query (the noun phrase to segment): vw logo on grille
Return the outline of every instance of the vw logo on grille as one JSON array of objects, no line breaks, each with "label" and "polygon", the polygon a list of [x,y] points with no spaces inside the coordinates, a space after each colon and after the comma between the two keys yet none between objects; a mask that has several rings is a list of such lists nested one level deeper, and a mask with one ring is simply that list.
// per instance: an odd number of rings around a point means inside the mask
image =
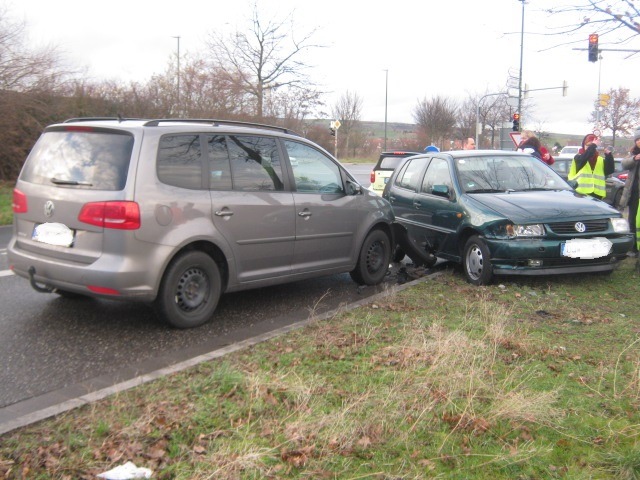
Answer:
[{"label": "vw logo on grille", "polygon": [[576,222],[574,226],[575,230],[578,232],[582,233],[586,231],[586,226],[584,223],[580,222]]},{"label": "vw logo on grille", "polygon": [[44,215],[48,218],[52,217],[54,213],[55,207],[53,202],[49,200],[44,205]]}]

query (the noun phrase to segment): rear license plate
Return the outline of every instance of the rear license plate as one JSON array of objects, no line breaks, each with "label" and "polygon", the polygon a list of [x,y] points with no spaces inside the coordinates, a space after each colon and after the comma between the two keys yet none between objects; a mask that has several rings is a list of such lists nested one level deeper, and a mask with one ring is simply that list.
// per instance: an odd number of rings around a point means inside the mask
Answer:
[{"label": "rear license plate", "polygon": [[33,231],[32,238],[35,241],[56,246],[69,247],[73,245],[75,233],[74,231],[65,225],[60,223],[44,223],[36,226]]},{"label": "rear license plate", "polygon": [[565,257],[575,258],[592,259],[598,258],[606,256],[610,253],[612,245],[611,241],[603,236],[590,239],[572,239],[561,244],[561,255]]}]

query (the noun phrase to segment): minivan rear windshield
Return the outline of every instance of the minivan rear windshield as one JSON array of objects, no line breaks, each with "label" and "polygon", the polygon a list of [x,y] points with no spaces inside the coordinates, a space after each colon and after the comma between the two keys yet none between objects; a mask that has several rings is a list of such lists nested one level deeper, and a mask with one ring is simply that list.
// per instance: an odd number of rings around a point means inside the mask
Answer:
[{"label": "minivan rear windshield", "polygon": [[380,169],[383,169],[394,170],[405,157],[397,156],[391,156],[389,157],[383,157],[381,161],[380,162]]},{"label": "minivan rear windshield", "polygon": [[53,184],[100,190],[122,190],[125,186],[134,140],[132,135],[126,132],[97,130],[76,131],[58,130],[51,130],[43,133],[33,148],[26,161],[20,176],[21,180],[32,183],[49,185]]}]

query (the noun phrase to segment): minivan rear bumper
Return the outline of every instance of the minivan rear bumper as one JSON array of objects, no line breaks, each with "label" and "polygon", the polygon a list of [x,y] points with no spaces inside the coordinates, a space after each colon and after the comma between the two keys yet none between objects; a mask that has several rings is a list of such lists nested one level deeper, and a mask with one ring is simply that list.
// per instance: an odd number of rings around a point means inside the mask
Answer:
[{"label": "minivan rear bumper", "polygon": [[[157,293],[157,286],[153,280],[160,278],[163,265],[152,258],[141,256],[134,256],[135,262],[126,259],[122,256],[104,254],[90,264],[77,263],[56,258],[47,258],[24,249],[14,237],[10,242],[7,251],[10,268],[16,275],[30,280],[31,284],[37,284],[39,291],[56,289],[89,296],[102,298],[145,301],[153,301]],[[155,258],[159,253],[166,258],[170,258],[172,250],[168,247],[158,250],[160,246],[155,244],[153,253]]]}]

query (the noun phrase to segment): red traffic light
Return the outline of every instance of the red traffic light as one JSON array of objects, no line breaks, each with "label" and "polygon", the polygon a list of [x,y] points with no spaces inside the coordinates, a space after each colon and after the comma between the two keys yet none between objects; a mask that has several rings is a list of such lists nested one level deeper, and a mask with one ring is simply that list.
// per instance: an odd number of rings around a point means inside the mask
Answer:
[{"label": "red traffic light", "polygon": [[589,34],[588,55],[588,60],[591,62],[597,62],[599,53],[598,38],[598,34]]},{"label": "red traffic light", "polygon": [[513,119],[514,121],[518,121],[520,118],[520,114],[518,113],[514,113],[513,115]]}]

